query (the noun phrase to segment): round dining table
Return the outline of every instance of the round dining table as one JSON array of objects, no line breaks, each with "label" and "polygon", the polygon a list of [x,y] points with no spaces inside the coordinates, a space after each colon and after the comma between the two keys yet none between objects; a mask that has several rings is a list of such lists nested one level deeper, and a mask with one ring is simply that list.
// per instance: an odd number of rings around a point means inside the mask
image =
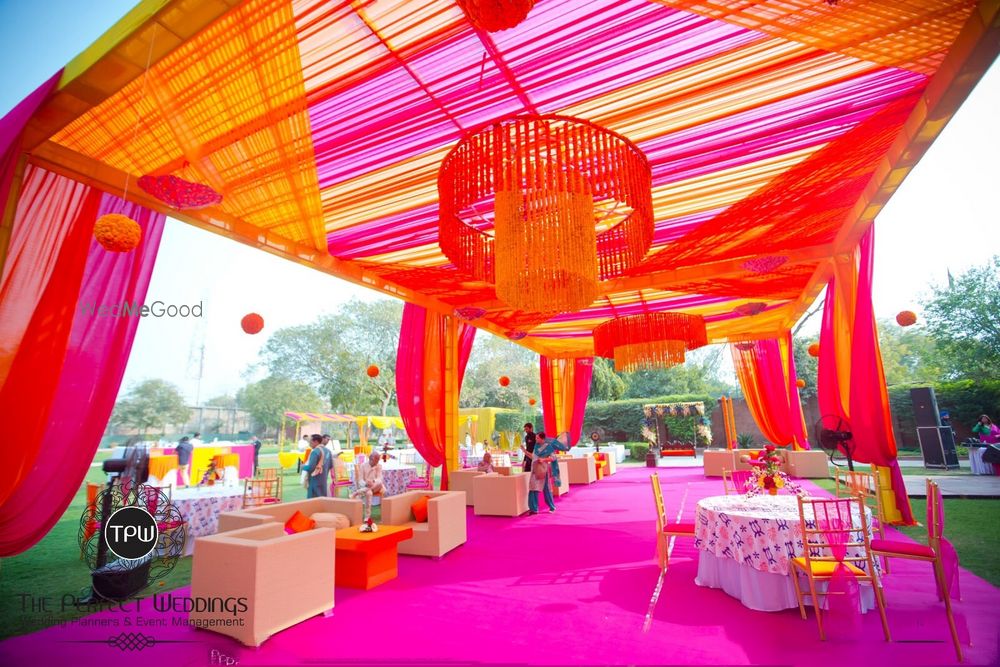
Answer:
[{"label": "round dining table", "polygon": [[[797,498],[792,495],[761,495],[748,498],[742,495],[704,497],[697,504],[695,527],[695,546],[699,552],[696,585],[723,590],[749,608],[760,611],[778,611],[797,607],[791,559],[803,555],[803,540]],[[874,607],[874,595],[870,586],[861,585],[861,602],[865,611]],[[871,511],[865,507],[867,518],[871,538]],[[810,528],[816,527],[810,515],[806,514],[806,521]],[[853,556],[863,553],[852,547],[846,555]],[[877,573],[881,575],[879,561],[874,560]],[[851,541],[860,541],[860,531]],[[812,604],[807,593],[805,603]]]}]

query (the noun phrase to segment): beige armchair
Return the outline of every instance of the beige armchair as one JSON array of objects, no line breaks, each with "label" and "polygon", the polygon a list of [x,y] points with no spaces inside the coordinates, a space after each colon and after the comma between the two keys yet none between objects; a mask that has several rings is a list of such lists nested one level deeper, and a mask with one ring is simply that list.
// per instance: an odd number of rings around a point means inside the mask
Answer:
[{"label": "beige armchair", "polygon": [[[382,505],[382,524],[394,526],[409,526],[413,531],[413,538],[399,543],[397,553],[412,555],[438,557],[465,543],[467,538],[467,513],[465,495],[464,491],[428,491],[416,490],[384,498]],[[429,496],[427,522],[420,523],[416,521],[411,510],[413,503],[424,496]]]},{"label": "beige armchair", "polygon": [[734,454],[733,450],[723,449],[706,449],[703,453],[704,476],[709,477],[721,477],[725,469],[731,471],[736,469]]},{"label": "beige armchair", "polygon": [[594,457],[589,454],[583,457],[565,459],[568,467],[568,479],[570,484],[589,484],[597,481],[596,465]]},{"label": "beige armchair", "polygon": [[316,513],[338,513],[347,516],[352,526],[361,524],[363,507],[361,500],[320,497],[300,501],[267,505],[244,510],[219,513],[218,533],[274,522],[283,524],[288,521],[297,510],[309,517]]},{"label": "beige armchair", "polygon": [[507,476],[495,474],[485,474],[474,478],[473,483],[475,500],[474,505],[475,515],[509,516],[514,518],[528,511],[527,498],[530,473],[521,472]]},{"label": "beige armchair", "polygon": [[[273,522],[196,539],[192,563],[191,596],[195,599],[245,601],[246,608],[227,609],[216,606],[210,611],[192,611],[189,616],[191,622],[199,627],[230,636],[248,646],[258,646],[274,634],[317,615],[329,612],[334,606],[335,564],[335,531],[329,528],[320,528],[290,535],[286,534],[282,524]],[[225,623],[242,620],[242,625]]]},{"label": "beige armchair", "polygon": [[466,495],[465,501],[466,505],[470,506],[474,504],[474,500],[473,479],[485,473],[473,469],[454,470],[448,473],[448,482],[449,490],[456,491],[463,491]]},{"label": "beige armchair", "polygon": [[829,463],[829,458],[826,452],[821,450],[806,450],[802,451],[786,451],[785,470],[790,476],[801,478],[830,478]]}]

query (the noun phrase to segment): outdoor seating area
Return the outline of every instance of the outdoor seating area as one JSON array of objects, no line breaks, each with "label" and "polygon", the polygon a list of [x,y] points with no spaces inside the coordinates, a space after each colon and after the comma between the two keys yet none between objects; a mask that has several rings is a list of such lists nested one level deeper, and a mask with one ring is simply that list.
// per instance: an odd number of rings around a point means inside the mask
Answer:
[{"label": "outdoor seating area", "polygon": [[1000,100],[1000,0],[365,0],[108,0],[97,4],[0,3],[10,84],[0,91],[0,412],[7,446],[0,474],[0,665],[542,664],[880,666],[1000,663],[1000,535],[994,523],[1000,488],[1000,292],[994,192]]}]

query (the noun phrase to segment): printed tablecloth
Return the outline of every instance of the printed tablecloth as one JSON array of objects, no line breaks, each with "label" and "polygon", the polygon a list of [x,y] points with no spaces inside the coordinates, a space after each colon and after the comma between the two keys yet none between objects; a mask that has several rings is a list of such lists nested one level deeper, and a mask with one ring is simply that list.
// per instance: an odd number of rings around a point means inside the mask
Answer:
[{"label": "printed tablecloth", "polygon": [[[384,491],[383,496],[391,496],[400,494],[406,491],[409,483],[414,479],[416,472],[416,468],[412,466],[383,464],[382,469],[382,475]],[[347,466],[352,485],[354,484],[355,465],[348,462]]]},{"label": "printed tablecloth", "polygon": [[987,449],[986,447],[969,447],[968,449],[971,472],[974,475],[998,475],[996,467],[992,464],[983,462],[983,456]]},{"label": "printed tablecloth", "polygon": [[[707,497],[698,502],[695,526],[695,545],[699,552],[699,569],[696,581],[699,585],[722,589],[741,600],[749,608],[766,611],[797,607],[790,574],[792,558],[803,554],[803,542],[796,498],[792,496],[757,496],[749,499],[741,495]],[[873,601],[870,587],[862,586],[862,603],[867,610]],[[860,549],[848,549],[849,556],[861,555]],[[807,514],[807,523],[811,529],[815,524]],[[879,561],[875,560],[876,571],[881,574]],[[871,512],[866,508],[870,531]],[[851,541],[861,541],[860,532]],[[864,569],[867,565],[862,562],[855,564]],[[821,555],[816,548],[810,555]]]},{"label": "printed tablecloth", "polygon": [[195,537],[216,534],[218,526],[218,517],[221,512],[235,511],[242,508],[243,498],[243,488],[213,486],[211,487],[182,489],[175,492],[171,501],[188,523],[186,540],[185,555],[193,554]]}]

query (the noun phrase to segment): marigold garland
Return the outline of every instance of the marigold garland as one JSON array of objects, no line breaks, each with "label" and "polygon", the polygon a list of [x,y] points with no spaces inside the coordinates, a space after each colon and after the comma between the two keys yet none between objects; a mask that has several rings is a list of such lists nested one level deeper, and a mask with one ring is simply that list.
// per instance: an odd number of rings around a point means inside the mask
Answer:
[{"label": "marigold garland", "polygon": [[667,367],[683,363],[686,352],[708,344],[705,323],[702,317],[673,312],[659,312],[620,317],[608,321],[595,328],[593,333],[595,352],[598,356],[615,359],[616,370],[627,372],[643,369]]},{"label": "marigold garland", "polygon": [[122,214],[106,214],[97,219],[93,233],[95,238],[102,247],[109,251],[116,252],[127,252],[136,248],[141,240],[142,230],[139,224],[134,220]]}]

